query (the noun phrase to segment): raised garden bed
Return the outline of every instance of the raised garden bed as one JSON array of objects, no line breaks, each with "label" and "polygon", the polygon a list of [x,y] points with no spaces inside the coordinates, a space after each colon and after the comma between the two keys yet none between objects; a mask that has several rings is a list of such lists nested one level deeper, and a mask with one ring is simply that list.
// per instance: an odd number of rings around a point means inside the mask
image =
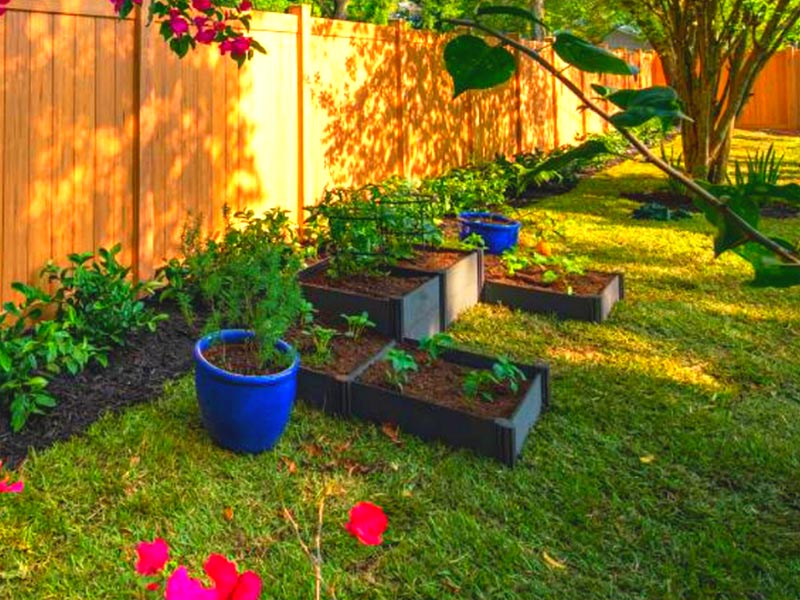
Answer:
[{"label": "raised garden bed", "polygon": [[450,350],[431,366],[423,365],[424,358],[417,352],[420,371],[411,375],[402,392],[388,384],[385,377],[386,366],[379,356],[350,386],[349,414],[376,423],[393,423],[405,431],[428,441],[441,441],[458,448],[467,448],[511,466],[515,464],[528,434],[549,401],[549,367],[541,362],[533,365],[515,364],[527,377],[517,395],[500,395],[492,402],[467,397],[462,388],[464,376],[473,369],[491,369],[495,359],[459,350]]},{"label": "raised garden bed", "polygon": [[527,312],[541,314],[553,314],[562,319],[572,319],[599,323],[607,319],[616,303],[624,297],[624,274],[588,271],[583,275],[566,275],[549,286],[542,281],[540,272],[525,270],[508,277],[499,261],[491,261],[487,256],[485,278],[481,301],[486,303],[499,304]]},{"label": "raised garden bed", "polygon": [[441,330],[445,329],[464,311],[475,305],[479,300],[483,281],[483,254],[480,250],[468,251],[445,249],[420,249],[414,259],[400,262],[399,266],[417,272],[439,277],[441,287],[440,302]]},{"label": "raised garden bed", "polygon": [[417,271],[397,267],[391,268],[387,275],[361,275],[338,279],[333,278],[327,274],[328,261],[324,260],[302,271],[299,275],[304,297],[322,312],[334,314],[358,314],[365,311],[376,324],[375,331],[397,340],[408,339],[417,340],[440,331],[441,325],[440,301],[441,282],[438,276],[422,275]]},{"label": "raised garden bed", "polygon": [[[315,360],[313,341],[297,327],[290,332],[286,339],[301,353],[301,363],[298,379],[297,397],[299,401],[328,414],[346,416],[346,399],[348,387],[351,381],[355,379],[372,359],[383,352],[392,342],[389,338],[376,332],[366,331],[356,341],[344,335],[345,327],[335,327],[339,333],[331,342],[330,359],[325,361]],[[327,319],[326,325],[330,324],[332,319]]]}]

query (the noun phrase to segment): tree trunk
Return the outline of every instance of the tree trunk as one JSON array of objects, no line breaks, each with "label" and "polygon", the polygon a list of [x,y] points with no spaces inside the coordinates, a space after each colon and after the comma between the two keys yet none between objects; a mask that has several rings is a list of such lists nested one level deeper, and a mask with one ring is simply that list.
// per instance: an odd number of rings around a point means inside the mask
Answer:
[{"label": "tree trunk", "polygon": [[349,0],[334,0],[335,8],[333,16],[334,19],[343,20],[347,20],[348,17],[347,12],[347,7]]},{"label": "tree trunk", "polygon": [[720,184],[727,182],[729,160],[734,128],[734,123],[731,123],[723,140],[719,151],[716,156],[711,159],[709,167],[708,180],[714,183]]},{"label": "tree trunk", "polygon": [[[538,19],[543,20],[545,15],[545,0],[531,0],[531,10]],[[540,25],[536,24],[534,25],[533,34],[535,40],[543,40],[545,36],[545,31]]]}]

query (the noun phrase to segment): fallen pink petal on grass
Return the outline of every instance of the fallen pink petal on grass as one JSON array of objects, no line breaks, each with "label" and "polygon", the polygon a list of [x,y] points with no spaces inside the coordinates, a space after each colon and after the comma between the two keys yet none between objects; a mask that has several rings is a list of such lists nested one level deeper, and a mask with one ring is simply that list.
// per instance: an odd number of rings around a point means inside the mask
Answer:
[{"label": "fallen pink petal on grass", "polygon": [[380,545],[382,542],[382,536],[388,525],[388,519],[381,507],[368,502],[359,502],[351,509],[348,522],[345,526],[347,531],[365,545]]},{"label": "fallen pink petal on grass", "polygon": [[165,540],[161,538],[157,538],[152,542],[141,542],[136,546],[136,550],[138,558],[135,569],[139,574],[148,576],[157,574],[164,568],[169,558],[169,548]]}]

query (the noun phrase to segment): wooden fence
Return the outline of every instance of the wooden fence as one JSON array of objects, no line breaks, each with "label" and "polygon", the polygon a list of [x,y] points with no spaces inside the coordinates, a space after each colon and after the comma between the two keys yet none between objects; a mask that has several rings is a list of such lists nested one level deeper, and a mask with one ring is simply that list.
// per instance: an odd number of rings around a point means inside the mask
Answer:
[{"label": "wooden fence", "polygon": [[[259,210],[278,205],[302,220],[302,207],[316,201],[327,186],[364,184],[393,174],[414,178],[435,174],[456,165],[539,148],[552,148],[605,128],[595,117],[577,110],[579,104],[563,87],[527,60],[515,78],[499,89],[451,98],[452,87],[441,57],[446,37],[396,26],[379,26],[312,19],[307,7],[296,7],[288,14],[255,14],[252,33],[268,50],[241,70],[215,51],[202,49],[181,60],[174,57],[153,28],[148,29],[139,15],[117,20],[108,2],[96,0],[14,0],[0,24],[0,298],[11,299],[10,284],[16,280],[34,280],[39,269],[50,257],[62,262],[67,253],[123,243],[124,256],[141,276],[149,276],[163,259],[177,254],[181,227],[189,213],[202,214],[210,231],[220,229],[222,204]],[[635,51],[624,56],[643,68],[633,85],[650,85],[653,69],[652,55]],[[576,81],[586,90],[595,79],[575,73]]]},{"label": "wooden fence", "polygon": [[737,121],[737,127],[752,129],[766,129],[790,132],[800,131],[800,50],[792,47],[776,54],[765,67],[757,81],[752,94],[743,113]]}]

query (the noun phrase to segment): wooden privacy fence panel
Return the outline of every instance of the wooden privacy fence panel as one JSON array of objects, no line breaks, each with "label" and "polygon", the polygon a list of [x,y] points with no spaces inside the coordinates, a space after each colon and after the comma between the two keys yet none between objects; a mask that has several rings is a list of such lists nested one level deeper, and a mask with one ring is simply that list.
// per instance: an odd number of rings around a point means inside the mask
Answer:
[{"label": "wooden privacy fence panel", "polygon": [[785,131],[800,131],[800,49],[790,48],[775,54],[765,67],[758,79],[745,109],[737,122],[737,127],[755,129],[771,129]]},{"label": "wooden privacy fence panel", "polygon": [[[516,77],[500,88],[463,95],[452,101],[452,85],[441,56],[448,37],[411,30],[401,24],[379,26],[311,18],[308,7],[293,7],[288,14],[256,13],[252,21],[253,34],[268,50],[241,69],[212,49],[200,49],[180,61],[168,49],[155,28],[146,28],[140,14],[120,22],[108,3],[96,0],[14,0],[0,24],[0,294],[3,300],[13,298],[9,285],[16,280],[34,281],[39,268],[50,258],[63,262],[67,253],[122,243],[125,260],[133,263],[139,276],[149,277],[163,260],[178,253],[181,229],[190,214],[202,216],[206,230],[219,231],[223,205],[259,211],[280,206],[302,221],[302,207],[316,202],[327,187],[358,185],[396,175],[415,178],[436,174],[454,166],[540,148],[549,149],[605,129],[595,117],[578,111],[578,101],[534,64],[524,59]],[[653,79],[649,57],[639,54],[625,57],[642,62],[643,72],[637,80],[604,81],[617,85],[639,85]],[[575,73],[576,82],[586,90],[597,79]]]}]

